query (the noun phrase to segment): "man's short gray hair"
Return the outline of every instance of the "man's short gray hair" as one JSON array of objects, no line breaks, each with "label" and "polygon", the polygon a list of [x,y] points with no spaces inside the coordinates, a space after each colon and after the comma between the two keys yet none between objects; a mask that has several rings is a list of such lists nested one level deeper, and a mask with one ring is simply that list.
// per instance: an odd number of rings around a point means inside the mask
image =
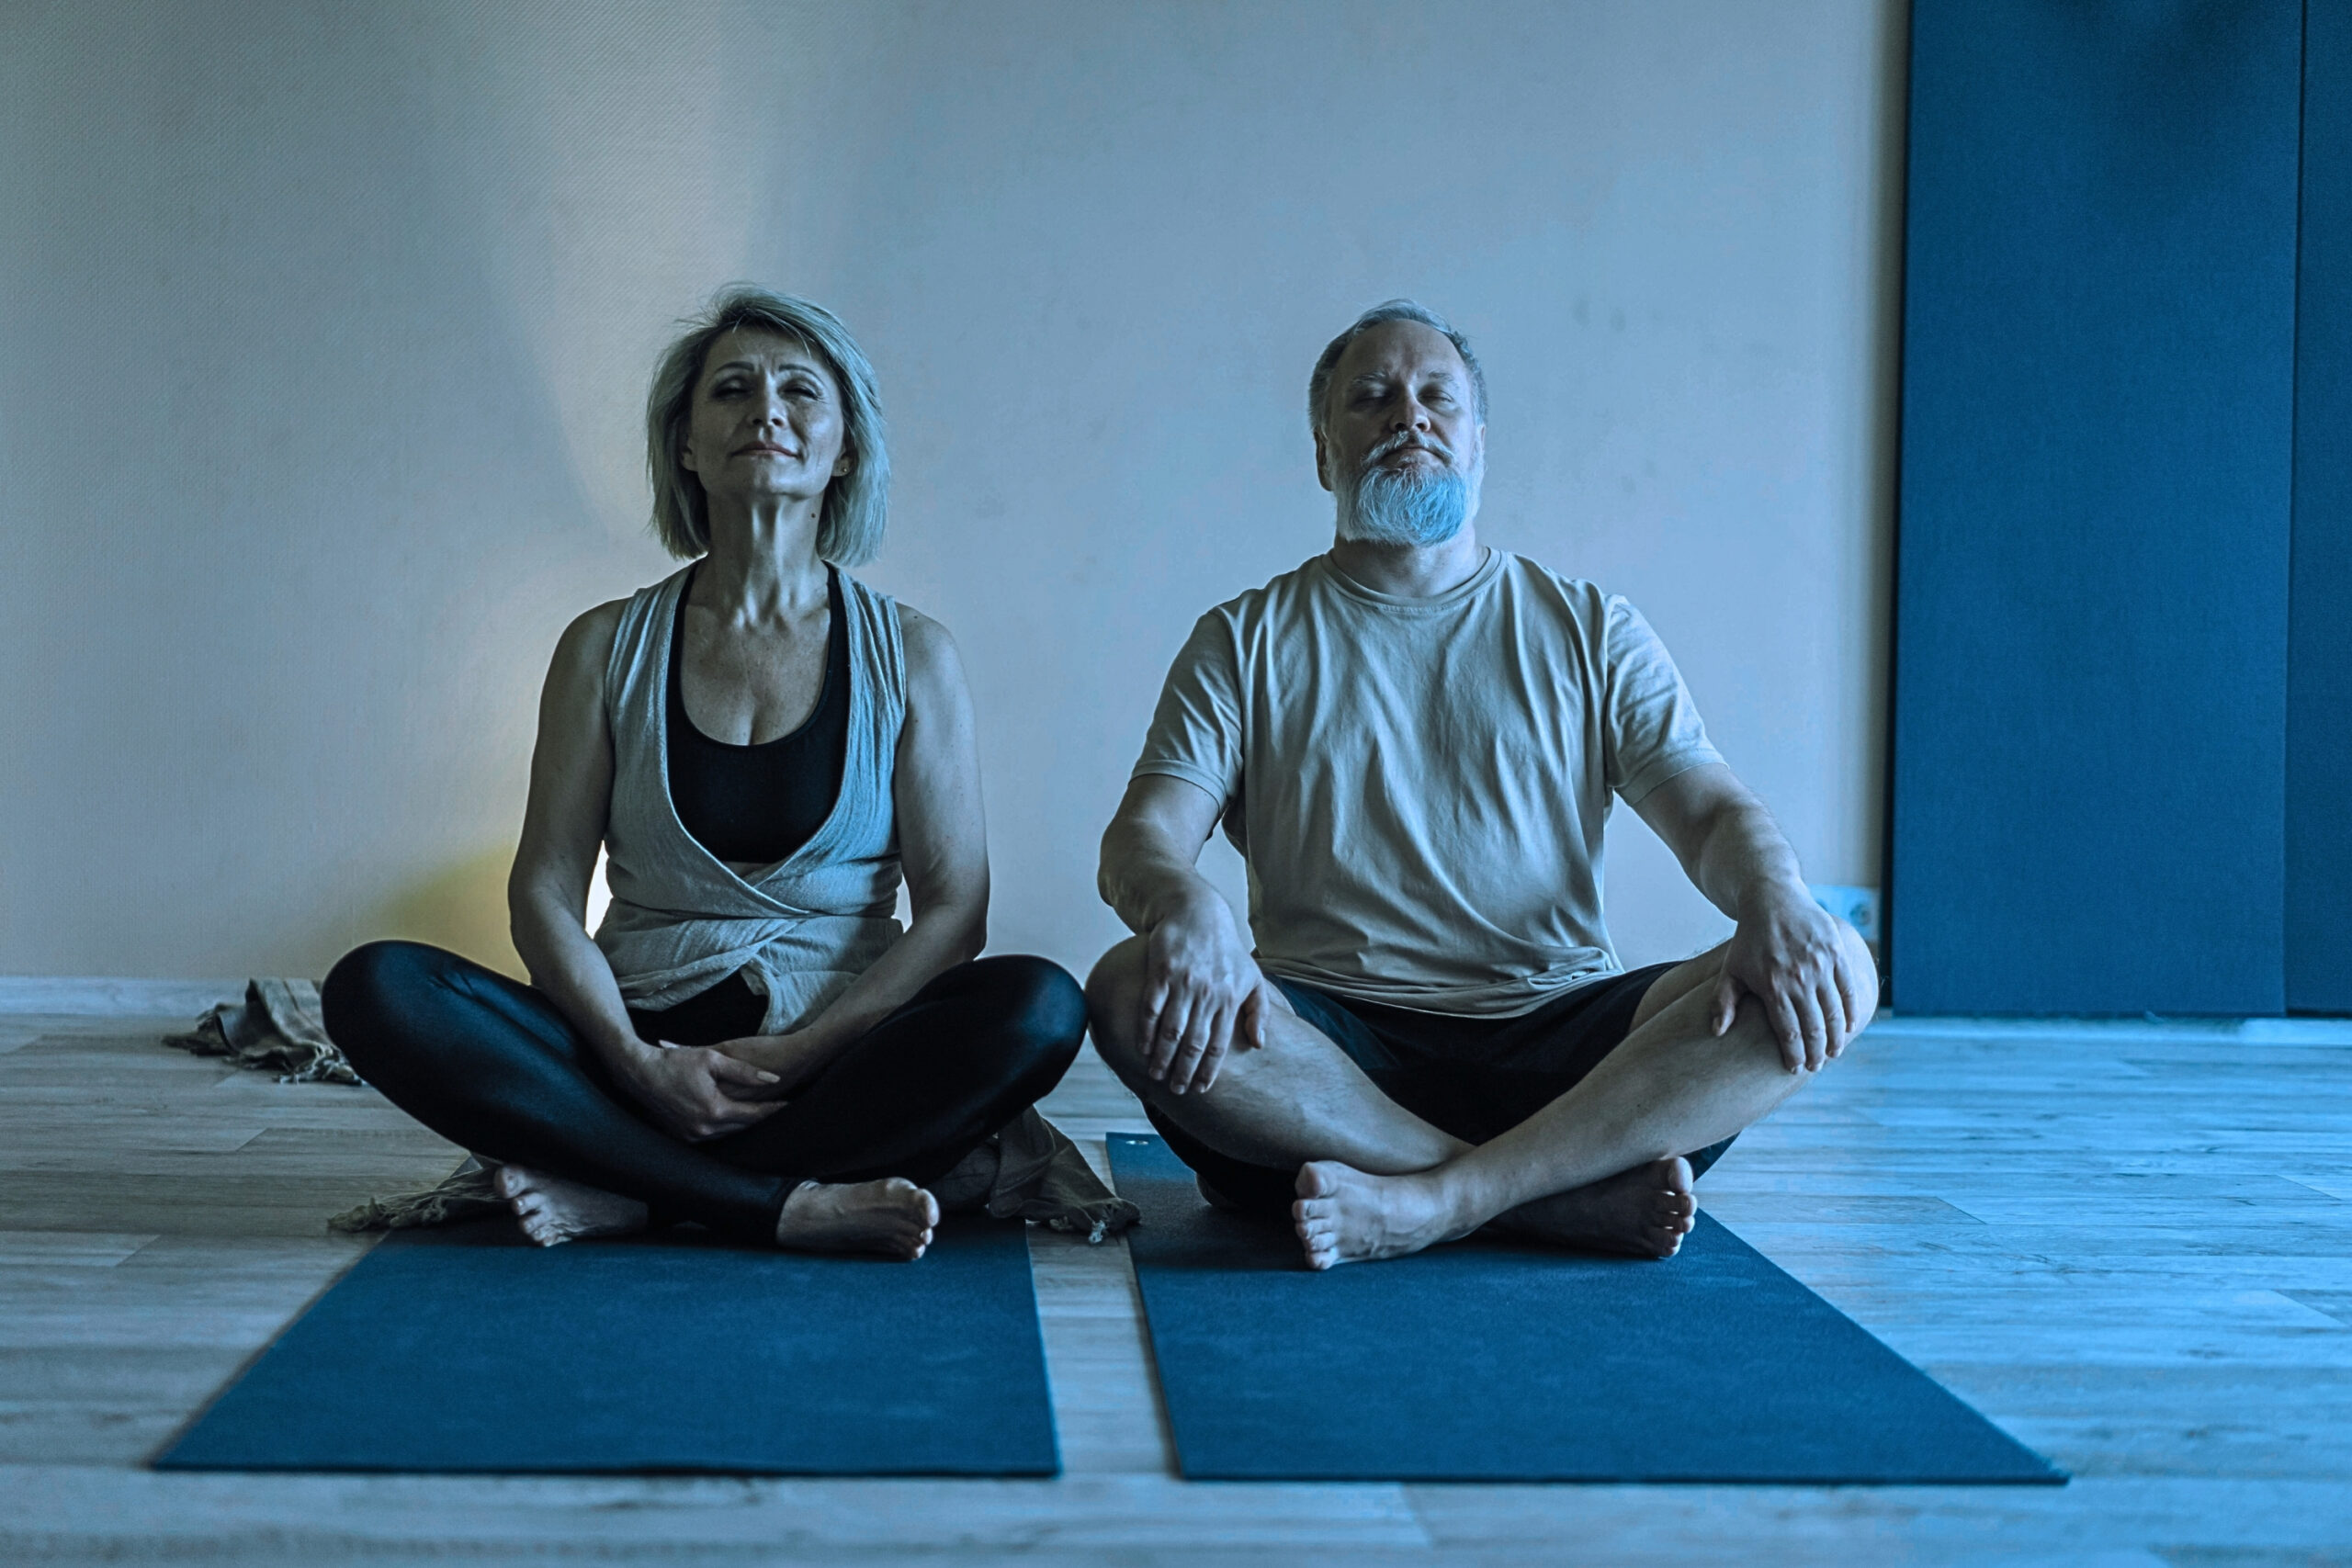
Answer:
[{"label": "man's short gray hair", "polygon": [[798,342],[825,362],[842,399],[849,471],[831,479],[823,495],[816,549],[820,558],[849,568],[864,564],[877,554],[885,532],[889,467],[876,381],[873,368],[843,324],[827,310],[804,299],[741,284],[725,288],[661,356],[647,401],[648,469],[653,493],[651,530],[673,555],[685,559],[702,555],[709,548],[707,501],[702,482],[682,461],[695,393],[712,344],[736,329],[761,331]]},{"label": "man's short gray hair", "polygon": [[1355,338],[1374,325],[1394,321],[1412,321],[1430,328],[1448,338],[1461,357],[1472,381],[1476,419],[1482,425],[1487,418],[1487,396],[1483,370],[1465,336],[1433,311],[1409,299],[1397,298],[1366,310],[1324,349],[1311,373],[1307,394],[1311,431],[1320,435],[1328,426],[1328,399],[1331,379],[1340,358]]}]

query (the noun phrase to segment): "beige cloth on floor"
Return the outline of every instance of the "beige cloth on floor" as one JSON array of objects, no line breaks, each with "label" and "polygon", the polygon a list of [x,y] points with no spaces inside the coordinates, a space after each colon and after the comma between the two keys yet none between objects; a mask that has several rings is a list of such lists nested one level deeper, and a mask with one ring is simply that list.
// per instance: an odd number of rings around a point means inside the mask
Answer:
[{"label": "beige cloth on floor", "polygon": [[[1136,1224],[1138,1210],[1109,1190],[1070,1140],[1033,1107],[986,1141],[932,1189],[946,1213],[985,1212],[994,1218],[1018,1218],[1098,1242]],[[280,1082],[322,1081],[357,1085],[362,1081],[326,1035],[316,985],[309,980],[264,978],[250,981],[243,1003],[224,1003],[206,1011],[191,1032],[163,1036],[164,1043],[203,1055],[227,1057],[239,1066],[278,1073]],[[448,1224],[505,1212],[505,1204],[492,1190],[490,1172],[471,1157],[432,1189],[370,1200],[327,1220],[339,1232],[363,1232]]]},{"label": "beige cloth on floor", "polygon": [[163,1036],[163,1043],[201,1055],[229,1057],[235,1066],[277,1073],[280,1082],[319,1081],[356,1085],[361,1081],[338,1047],[330,1041],[324,1030],[317,984],[306,979],[256,978],[249,981],[243,1001],[218,1004],[198,1019],[191,1031]]}]

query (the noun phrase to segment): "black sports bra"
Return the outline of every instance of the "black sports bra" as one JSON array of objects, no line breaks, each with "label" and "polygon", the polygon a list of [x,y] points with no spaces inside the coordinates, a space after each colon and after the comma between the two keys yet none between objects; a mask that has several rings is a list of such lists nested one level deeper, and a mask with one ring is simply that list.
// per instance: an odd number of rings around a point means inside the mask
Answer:
[{"label": "black sports bra", "polygon": [[806,843],[831,815],[841,790],[848,739],[850,669],[846,619],[838,570],[828,566],[830,621],[823,682],[815,709],[797,729],[770,741],[740,746],[702,734],[687,715],[682,694],[685,604],[693,579],[679,597],[672,632],[667,678],[666,748],[671,797],[678,818],[690,835],[720,861],[764,865],[782,861]]}]

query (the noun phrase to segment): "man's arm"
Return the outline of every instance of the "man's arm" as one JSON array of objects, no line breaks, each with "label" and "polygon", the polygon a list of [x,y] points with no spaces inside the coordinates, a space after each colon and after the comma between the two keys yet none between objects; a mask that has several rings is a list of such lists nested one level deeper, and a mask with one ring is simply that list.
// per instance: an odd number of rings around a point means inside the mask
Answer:
[{"label": "man's arm", "polygon": [[1841,939],[1838,921],[1819,908],[1804,886],[1795,853],[1761,802],[1722,763],[1711,763],[1685,771],[1645,795],[1634,808],[1671,849],[1700,892],[1737,924],[1716,989],[1713,1026],[1718,1036],[1730,1029],[1742,992],[1757,997],[1780,1041],[1784,1062],[1792,1072],[1836,1057],[1869,1021],[1862,1011],[1875,995],[1875,976],[1862,974],[1853,945]]},{"label": "man's arm", "polygon": [[1207,791],[1179,778],[1148,773],[1133,780],[1102,842],[1098,886],[1103,899],[1145,942],[1145,976],[1136,1029],[1149,1076],[1177,1094],[1210,1089],[1228,1051],[1263,1045],[1268,987],[1226,901],[1196,869],[1197,855],[1216,825],[1222,806]]}]

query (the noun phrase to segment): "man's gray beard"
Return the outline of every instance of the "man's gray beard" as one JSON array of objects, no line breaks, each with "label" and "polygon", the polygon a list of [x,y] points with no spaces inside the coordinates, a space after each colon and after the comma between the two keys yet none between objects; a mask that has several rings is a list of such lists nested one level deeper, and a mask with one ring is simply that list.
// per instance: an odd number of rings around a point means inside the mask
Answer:
[{"label": "man's gray beard", "polygon": [[1428,547],[1452,539],[1475,513],[1477,496],[1472,479],[1450,466],[1429,473],[1374,467],[1342,482],[1337,495],[1337,533],[1340,540],[1390,546]]}]

